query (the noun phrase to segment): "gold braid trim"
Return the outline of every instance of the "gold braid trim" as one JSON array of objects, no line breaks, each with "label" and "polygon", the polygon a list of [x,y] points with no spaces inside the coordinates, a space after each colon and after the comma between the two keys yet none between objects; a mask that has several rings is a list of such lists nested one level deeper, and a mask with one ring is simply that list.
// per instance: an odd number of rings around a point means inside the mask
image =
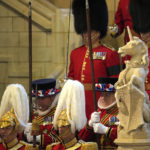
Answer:
[{"label": "gold braid trim", "polygon": [[43,121],[44,123],[44,118],[51,117],[53,116],[56,109],[56,107],[54,107],[54,109],[53,107],[51,111],[50,109],[50,113],[49,111],[46,115],[42,116],[37,116],[32,120],[36,119],[36,122],[40,125],[42,125]]},{"label": "gold braid trim", "polygon": [[81,150],[98,150],[98,147],[96,142],[85,142],[81,143]]}]

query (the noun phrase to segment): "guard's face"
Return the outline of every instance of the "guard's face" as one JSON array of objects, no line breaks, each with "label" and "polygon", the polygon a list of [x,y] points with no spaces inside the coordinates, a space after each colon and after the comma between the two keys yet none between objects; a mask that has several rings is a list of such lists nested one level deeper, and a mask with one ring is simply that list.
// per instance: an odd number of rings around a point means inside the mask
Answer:
[{"label": "guard's face", "polygon": [[106,101],[111,99],[115,99],[114,92],[101,92],[100,95],[100,100],[106,100]]},{"label": "guard's face", "polygon": [[140,33],[142,40],[146,43],[150,42],[150,32],[145,32],[147,33]]},{"label": "guard's face", "polygon": [[47,97],[38,97],[38,107],[41,111],[45,111],[50,107],[53,102],[55,98],[55,95]]},{"label": "guard's face", "polygon": [[14,127],[12,126],[7,126],[9,127],[1,128],[0,129],[0,135],[3,140],[7,139],[12,133],[14,129]]},{"label": "guard's face", "polygon": [[63,126],[58,128],[59,132],[59,136],[63,139],[69,138],[69,135],[72,134],[70,125],[66,126]]},{"label": "guard's face", "polygon": [[[92,30],[91,33],[91,40],[92,44],[93,44],[99,41],[100,34],[101,33],[94,30]],[[84,45],[88,45],[88,33],[87,32],[82,34],[84,43],[86,44]]]}]

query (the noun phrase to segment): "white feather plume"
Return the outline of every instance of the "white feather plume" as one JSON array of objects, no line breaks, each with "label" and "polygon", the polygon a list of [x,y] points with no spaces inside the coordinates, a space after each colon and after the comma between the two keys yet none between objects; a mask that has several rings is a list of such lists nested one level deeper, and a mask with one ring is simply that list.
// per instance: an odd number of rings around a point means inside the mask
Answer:
[{"label": "white feather plume", "polygon": [[57,128],[56,121],[57,123],[57,118],[58,118],[62,110],[66,109],[67,111],[67,115],[69,123],[70,121],[71,127],[72,132],[73,134],[76,130],[80,131],[85,125],[87,121],[85,110],[85,96],[84,87],[80,82],[75,80],[69,80],[71,79],[67,80],[60,94],[59,98],[58,103],[54,117],[54,127]]},{"label": "white feather plume", "polygon": [[8,85],[2,97],[2,99],[0,107],[0,117],[1,117],[12,108],[13,108],[16,116],[17,117],[20,124],[20,131],[26,126],[29,119],[29,102],[28,97],[26,91],[22,85],[20,84],[12,84]]}]

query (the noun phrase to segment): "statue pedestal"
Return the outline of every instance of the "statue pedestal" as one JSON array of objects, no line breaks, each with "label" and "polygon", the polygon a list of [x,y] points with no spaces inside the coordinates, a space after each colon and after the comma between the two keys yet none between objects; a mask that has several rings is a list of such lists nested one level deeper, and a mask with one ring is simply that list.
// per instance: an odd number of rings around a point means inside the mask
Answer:
[{"label": "statue pedestal", "polygon": [[150,139],[116,139],[115,142],[118,146],[118,149],[116,150],[150,150]]},{"label": "statue pedestal", "polygon": [[137,87],[132,84],[129,83],[119,88],[117,88],[116,93],[116,97],[119,110],[119,112],[118,117],[120,121],[120,125],[118,126],[117,133],[117,138],[114,142],[118,145],[118,149],[116,150],[150,150],[150,124],[145,122],[143,114],[144,105],[146,96],[145,98],[144,92],[140,91]]}]

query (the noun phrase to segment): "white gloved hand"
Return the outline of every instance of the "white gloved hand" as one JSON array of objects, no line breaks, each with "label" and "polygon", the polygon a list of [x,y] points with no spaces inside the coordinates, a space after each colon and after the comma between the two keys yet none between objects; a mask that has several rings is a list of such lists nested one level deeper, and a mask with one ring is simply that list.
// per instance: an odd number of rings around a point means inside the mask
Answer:
[{"label": "white gloved hand", "polygon": [[116,37],[118,35],[119,31],[118,25],[114,24],[116,25],[112,26],[109,27],[110,33],[112,37]]},{"label": "white gloved hand", "polygon": [[[33,136],[31,134],[32,127],[32,123],[28,123],[24,131],[24,133],[26,137],[28,142],[33,142]],[[39,142],[40,142],[41,135],[37,135],[39,136],[36,136],[36,141]]]},{"label": "white gloved hand", "polygon": [[[31,143],[33,142],[33,137],[30,133],[26,135],[27,141]],[[37,135],[39,136],[36,136],[36,142],[39,142],[40,144],[41,135]]]},{"label": "white gloved hand", "polygon": [[24,133],[25,135],[31,132],[32,127],[32,123],[27,123],[27,125],[24,130]]},{"label": "white gloved hand", "polygon": [[99,123],[100,121],[100,112],[93,112],[91,116],[91,118],[88,123],[89,126],[92,127],[93,127],[94,122],[95,123]]},{"label": "white gloved hand", "polygon": [[93,125],[93,129],[95,133],[103,134],[107,134],[106,133],[108,129],[109,128],[105,126],[101,123],[96,123],[94,124]]}]

